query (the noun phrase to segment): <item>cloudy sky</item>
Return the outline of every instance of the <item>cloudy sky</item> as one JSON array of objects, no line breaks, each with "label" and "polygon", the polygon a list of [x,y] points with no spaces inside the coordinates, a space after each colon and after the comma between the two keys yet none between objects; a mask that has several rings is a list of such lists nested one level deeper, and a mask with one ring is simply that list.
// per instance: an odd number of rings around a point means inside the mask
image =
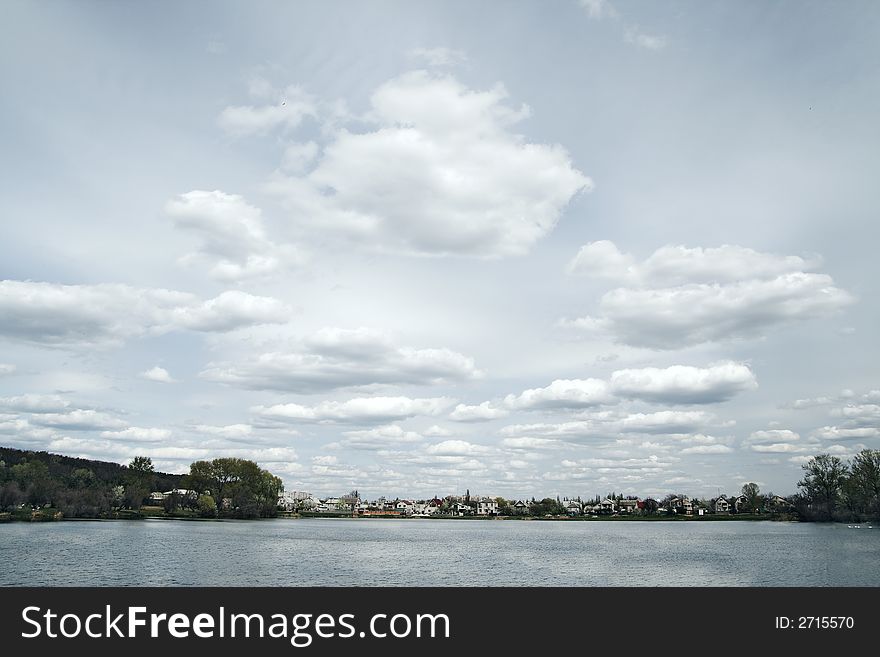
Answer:
[{"label": "cloudy sky", "polygon": [[791,494],[809,455],[880,447],[878,220],[880,155],[880,13],[872,2],[560,2],[5,3],[0,28],[0,444],[122,462],[143,453],[166,471],[184,472],[192,460],[225,456],[252,458],[284,479],[287,489],[339,494],[355,488],[369,495],[425,496],[465,491],[511,497],[608,493],[716,495],[755,480],[765,490]]}]

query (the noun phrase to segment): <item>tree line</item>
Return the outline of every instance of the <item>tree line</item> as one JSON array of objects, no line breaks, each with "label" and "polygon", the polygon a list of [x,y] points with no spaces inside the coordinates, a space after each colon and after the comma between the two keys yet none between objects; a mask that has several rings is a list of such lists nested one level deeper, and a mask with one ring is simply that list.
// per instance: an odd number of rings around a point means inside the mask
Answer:
[{"label": "tree line", "polygon": [[0,448],[0,512],[10,513],[15,517],[29,517],[33,510],[48,509],[70,518],[97,518],[118,517],[124,511],[136,516],[143,506],[152,503],[150,496],[154,491],[169,492],[161,502],[166,513],[187,512],[204,517],[254,518],[277,515],[277,498],[283,490],[282,481],[250,460],[227,458],[193,462],[187,475],[170,474],[156,471],[149,457],[137,456],[126,465],[9,448]]},{"label": "tree line", "polygon": [[798,483],[799,493],[794,497],[793,502],[798,513],[804,520],[827,521],[853,521],[880,520],[880,450],[864,449],[846,462],[833,455],[821,454],[811,458],[803,467],[804,476]]}]

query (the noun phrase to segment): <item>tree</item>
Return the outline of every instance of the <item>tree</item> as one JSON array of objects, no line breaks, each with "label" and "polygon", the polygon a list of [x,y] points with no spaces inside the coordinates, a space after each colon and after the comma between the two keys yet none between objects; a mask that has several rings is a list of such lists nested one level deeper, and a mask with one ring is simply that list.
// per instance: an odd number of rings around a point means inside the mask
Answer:
[{"label": "tree", "polygon": [[744,509],[741,509],[741,512],[754,513],[758,513],[763,503],[763,498],[760,494],[760,487],[756,484],[751,482],[744,485],[741,490],[741,494],[744,499]]},{"label": "tree", "polygon": [[128,508],[135,509],[139,509],[142,505],[145,498],[149,496],[153,488],[154,474],[154,468],[151,458],[143,456],[135,456],[128,465],[127,482],[125,489],[124,503]]},{"label": "tree", "polygon": [[825,454],[820,454],[812,458],[802,466],[805,473],[804,478],[796,484],[802,491],[803,498],[807,505],[807,512],[814,517],[821,520],[832,520],[841,498],[841,492],[848,473],[847,468],[840,458]]},{"label": "tree", "polygon": [[198,461],[191,464],[188,479],[189,487],[200,493],[211,495],[220,513],[240,517],[263,517],[277,515],[277,500],[283,489],[283,484],[279,478],[262,469],[252,461],[236,458],[219,458],[211,461]]},{"label": "tree", "polygon": [[871,518],[880,519],[880,450],[864,449],[851,459],[849,469],[850,474],[844,487],[849,507],[857,518]]},{"label": "tree", "polygon": [[133,472],[145,475],[148,474],[152,475],[154,472],[154,467],[150,457],[140,456],[135,456],[128,465],[128,469]]},{"label": "tree", "polygon": [[659,507],[658,502],[652,498],[648,498],[643,501],[643,505],[642,512],[646,515],[652,515],[656,514]]}]

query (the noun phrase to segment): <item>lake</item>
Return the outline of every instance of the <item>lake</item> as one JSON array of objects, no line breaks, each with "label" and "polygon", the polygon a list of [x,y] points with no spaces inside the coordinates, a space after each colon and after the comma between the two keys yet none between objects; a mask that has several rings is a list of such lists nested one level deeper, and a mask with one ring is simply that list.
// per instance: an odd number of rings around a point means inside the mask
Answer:
[{"label": "lake", "polygon": [[11,523],[0,525],[0,586],[165,586],[637,586],[880,586],[880,528],[849,528],[845,525],[768,522],[704,521],[485,521],[425,520],[280,519],[264,521],[191,522],[162,520]]}]

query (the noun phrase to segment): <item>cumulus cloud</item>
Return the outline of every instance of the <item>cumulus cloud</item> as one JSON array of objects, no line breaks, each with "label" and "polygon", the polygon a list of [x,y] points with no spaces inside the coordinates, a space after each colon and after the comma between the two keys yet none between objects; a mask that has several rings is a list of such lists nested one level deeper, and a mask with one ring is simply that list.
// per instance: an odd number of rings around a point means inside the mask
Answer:
[{"label": "cumulus cloud", "polygon": [[555,380],[547,387],[524,390],[520,395],[508,395],[504,401],[505,405],[512,409],[520,410],[569,408],[576,409],[596,406],[613,402],[614,398],[609,391],[607,383],[599,379],[591,379]]},{"label": "cumulus cloud", "polygon": [[422,436],[415,432],[405,430],[398,425],[393,424],[371,428],[367,430],[349,431],[343,432],[345,438],[340,441],[340,446],[362,450],[376,450],[393,448],[402,445],[422,442]]},{"label": "cumulus cloud", "polygon": [[591,188],[592,182],[572,165],[569,154],[560,146],[532,143],[510,129],[529,114],[528,107],[512,108],[506,104],[507,92],[500,84],[487,91],[471,90],[450,76],[414,71],[384,83],[372,95],[367,120],[375,129],[367,132],[336,131],[312,170],[303,176],[277,177],[267,188],[281,197],[297,227],[335,231],[369,247],[385,251],[435,255],[506,256],[526,253],[533,244],[554,228],[564,208],[577,192]]},{"label": "cumulus cloud", "polygon": [[0,409],[28,413],[62,413],[71,409],[71,403],[58,395],[23,394],[21,395],[0,398]]},{"label": "cumulus cloud", "polygon": [[140,374],[141,378],[151,381],[161,383],[174,383],[175,381],[167,370],[158,366],[156,366]]},{"label": "cumulus cloud", "polygon": [[648,434],[691,434],[706,426],[719,424],[717,418],[712,414],[701,411],[677,411],[666,410],[649,413],[597,413],[585,419],[555,423],[520,424],[505,426],[500,433],[504,436],[550,436],[562,439],[593,438],[606,438],[612,435],[623,433]]},{"label": "cumulus cloud", "polygon": [[287,244],[276,244],[267,238],[259,209],[247,203],[242,196],[227,194],[219,190],[211,191],[194,190],[179,196],[166,204],[165,211],[173,219],[175,226],[195,235],[200,241],[199,250],[180,259],[185,263],[199,262],[208,265],[210,276],[224,282],[269,275],[284,269],[301,265],[304,261],[304,256],[295,246]]},{"label": "cumulus cloud", "polygon": [[361,424],[381,424],[416,416],[435,416],[441,414],[453,404],[454,400],[445,397],[431,398],[414,398],[400,397],[376,397],[354,398],[343,402],[325,401],[311,407],[293,403],[253,407],[253,412],[265,418],[282,421],[305,422],[335,422]]},{"label": "cumulus cloud", "polygon": [[720,444],[714,444],[710,445],[696,445],[685,448],[681,450],[681,454],[715,455],[732,453],[733,449],[728,446]]},{"label": "cumulus cloud", "polygon": [[12,364],[0,363],[0,376],[4,376],[12,374],[16,371],[16,366]]},{"label": "cumulus cloud", "polygon": [[44,413],[32,415],[29,421],[34,424],[55,429],[81,431],[113,430],[128,427],[126,422],[107,413],[90,409],[76,409],[61,413]]},{"label": "cumulus cloud", "polygon": [[758,444],[777,443],[792,443],[800,441],[800,436],[798,433],[788,429],[774,429],[770,430],[762,430],[751,433],[747,442]]},{"label": "cumulus cloud", "polygon": [[814,437],[824,440],[836,440],[863,439],[874,438],[880,436],[880,429],[873,427],[868,427],[850,428],[835,426],[825,426],[813,432]]},{"label": "cumulus cloud", "polygon": [[509,413],[504,409],[493,406],[490,402],[486,401],[478,405],[474,405],[458,404],[448,418],[458,422],[480,422],[489,421],[500,418],[506,417]]},{"label": "cumulus cloud", "polygon": [[831,276],[806,271],[819,265],[821,260],[762,253],[736,246],[723,246],[716,249],[690,249],[680,246],[663,247],[641,263],[631,256],[621,253],[610,241],[587,244],[569,265],[569,271],[610,278],[628,285],[608,291],[601,297],[598,315],[560,321],[562,325],[589,331],[610,332],[617,341],[636,346],[669,349],[695,344],[738,338],[759,336],[772,327],[803,320],[829,316],[855,301],[850,294],[836,286]]},{"label": "cumulus cloud", "polygon": [[251,436],[253,432],[253,427],[248,424],[240,424],[222,425],[207,425],[201,424],[193,426],[194,430],[199,433],[231,439],[236,439],[245,438]]},{"label": "cumulus cloud", "polygon": [[746,278],[774,278],[782,274],[815,270],[823,263],[820,257],[814,255],[810,257],[788,256],[759,252],[749,248],[733,245],[724,245],[713,248],[696,247],[692,249],[682,245],[667,245],[658,249],[641,263],[631,254],[621,252],[612,241],[603,240],[585,244],[566,268],[570,274],[591,276],[639,286],[662,287],[683,285],[696,282],[711,283],[728,283],[740,281]]},{"label": "cumulus cloud", "polygon": [[614,393],[620,396],[654,402],[680,404],[702,404],[726,401],[741,392],[757,388],[757,382],[754,375],[748,366],[740,363],[726,362],[714,364],[706,368],[678,365],[665,368],[650,367],[638,369],[627,369],[615,371],[611,377],[610,386]]},{"label": "cumulus cloud", "polygon": [[171,437],[171,431],[165,429],[133,427],[129,427],[123,430],[101,432],[100,437],[140,442],[161,442]]},{"label": "cumulus cloud", "polygon": [[425,451],[429,454],[440,456],[471,456],[487,454],[491,451],[489,448],[461,440],[449,440],[428,446]]},{"label": "cumulus cloud", "polygon": [[257,100],[268,101],[261,104],[229,106],[223,109],[217,120],[218,125],[225,131],[234,137],[261,136],[277,130],[285,133],[298,127],[306,117],[316,117],[318,110],[316,101],[302,89],[296,86],[290,86],[282,90],[274,88],[264,80],[259,79],[252,82],[250,92]]},{"label": "cumulus cloud", "polygon": [[435,67],[452,66],[463,64],[467,61],[467,56],[463,51],[444,47],[434,47],[432,48],[416,48],[409,51],[410,57],[424,62],[429,66]]},{"label": "cumulus cloud", "polygon": [[224,332],[248,326],[287,322],[291,311],[286,305],[272,298],[256,296],[239,291],[227,291],[210,300],[202,300],[192,294],[164,289],[147,289],[118,284],[80,285],[63,285],[41,282],[0,280],[0,336],[20,341],[55,346],[72,346],[119,342],[127,338],[161,334],[176,330],[189,330],[201,332]]},{"label": "cumulus cloud", "polygon": [[380,384],[404,384],[427,385],[463,381],[478,378],[483,374],[476,367],[473,359],[446,348],[432,348],[422,349],[395,345],[385,333],[365,328],[353,329],[327,328],[306,339],[300,351],[265,353],[239,363],[210,363],[200,375],[203,379],[256,390],[273,390],[302,393],[324,392],[335,389]]}]

